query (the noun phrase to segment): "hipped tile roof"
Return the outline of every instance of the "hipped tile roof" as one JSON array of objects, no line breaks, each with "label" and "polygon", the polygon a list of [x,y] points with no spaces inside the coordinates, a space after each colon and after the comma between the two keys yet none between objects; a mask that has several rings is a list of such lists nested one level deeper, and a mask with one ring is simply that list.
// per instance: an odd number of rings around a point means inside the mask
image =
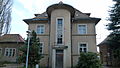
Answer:
[{"label": "hipped tile roof", "polygon": [[34,21],[34,23],[38,21],[49,21],[50,19],[50,15],[52,14],[50,14],[52,11],[53,10],[62,8],[70,11],[71,12],[73,21],[76,20],[74,21],[78,20],[76,21],[83,20],[91,20],[96,22],[96,25],[101,19],[100,18],[96,18],[90,17],[90,13],[83,13],[77,9],[67,4],[65,4],[61,2],[58,2],[60,3],[54,4],[52,5],[47,8],[46,11],[40,14],[35,14],[35,17],[34,18],[26,19],[22,20],[28,24],[32,22],[33,23]]},{"label": "hipped tile roof", "polygon": [[2,36],[0,36],[0,43],[4,43],[7,42],[11,43],[16,42],[22,42],[22,43],[26,41],[18,34],[6,34]]}]

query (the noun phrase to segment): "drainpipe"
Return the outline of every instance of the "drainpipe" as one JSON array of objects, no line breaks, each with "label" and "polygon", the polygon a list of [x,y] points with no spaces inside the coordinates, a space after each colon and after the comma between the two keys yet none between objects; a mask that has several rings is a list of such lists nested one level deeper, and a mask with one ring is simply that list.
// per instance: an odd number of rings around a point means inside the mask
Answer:
[{"label": "drainpipe", "polygon": [[51,54],[49,53],[51,53],[50,40],[50,36],[51,28],[51,24],[50,19],[48,19],[49,29],[49,36],[48,49],[48,68],[50,68],[50,58]]},{"label": "drainpipe", "polygon": [[71,68],[73,68],[73,57],[72,52],[73,54],[72,47],[72,25],[73,21],[71,17]]}]

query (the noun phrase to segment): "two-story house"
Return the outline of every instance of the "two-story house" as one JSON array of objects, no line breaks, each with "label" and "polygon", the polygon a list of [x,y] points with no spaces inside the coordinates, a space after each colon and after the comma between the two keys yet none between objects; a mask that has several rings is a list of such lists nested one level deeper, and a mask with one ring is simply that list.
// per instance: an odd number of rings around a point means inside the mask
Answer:
[{"label": "two-story house", "polygon": [[47,65],[52,68],[71,68],[69,67],[74,66],[77,64],[79,55],[80,55],[80,52],[97,52],[96,41],[96,33],[95,28],[96,24],[100,21],[100,18],[96,18],[90,17],[90,13],[83,13],[70,5],[59,2],[61,3],[54,4],[49,6],[46,10],[46,11],[41,14],[35,14],[35,17],[30,19],[24,19],[24,22],[28,24],[28,29],[32,31],[33,30],[35,30],[37,34],[37,35],[40,39],[40,51],[44,56],[43,60],[42,58],[40,63],[42,67]]}]

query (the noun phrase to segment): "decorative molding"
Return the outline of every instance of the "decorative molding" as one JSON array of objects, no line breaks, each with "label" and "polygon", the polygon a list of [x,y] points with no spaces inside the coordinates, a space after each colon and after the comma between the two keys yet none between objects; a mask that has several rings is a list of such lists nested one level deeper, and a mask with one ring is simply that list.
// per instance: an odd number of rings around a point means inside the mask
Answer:
[{"label": "decorative molding", "polygon": [[96,36],[98,34],[72,34],[72,36]]},{"label": "decorative molding", "polygon": [[49,34],[37,34],[37,36],[49,36]]},{"label": "decorative molding", "polygon": [[59,50],[67,49],[69,47],[67,46],[61,45],[57,45],[52,47],[54,49],[61,49]]},{"label": "decorative molding", "polygon": [[73,54],[70,56],[81,56],[78,54]]}]

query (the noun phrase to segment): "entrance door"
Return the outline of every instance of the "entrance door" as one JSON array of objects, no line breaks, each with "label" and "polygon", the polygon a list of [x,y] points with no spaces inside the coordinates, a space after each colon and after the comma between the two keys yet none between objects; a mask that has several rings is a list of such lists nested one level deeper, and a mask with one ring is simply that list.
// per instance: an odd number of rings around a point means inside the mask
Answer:
[{"label": "entrance door", "polygon": [[63,68],[63,50],[56,50],[56,63],[55,68]]}]

